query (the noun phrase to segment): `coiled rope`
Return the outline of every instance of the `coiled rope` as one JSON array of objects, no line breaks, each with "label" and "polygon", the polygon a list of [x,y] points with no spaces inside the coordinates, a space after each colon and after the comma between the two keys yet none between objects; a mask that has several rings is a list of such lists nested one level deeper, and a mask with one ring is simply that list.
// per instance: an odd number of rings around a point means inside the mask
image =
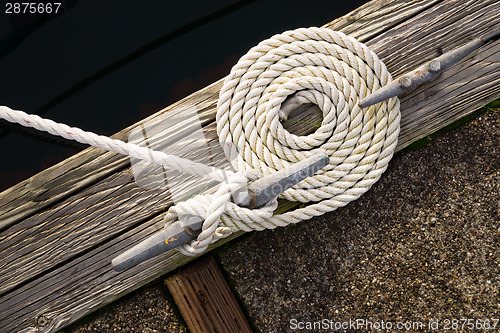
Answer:
[{"label": "coiled rope", "polygon": [[[396,147],[400,123],[399,101],[397,97],[364,109],[359,108],[359,101],[390,81],[391,77],[385,66],[370,49],[353,38],[326,28],[303,28],[276,35],[249,50],[233,68],[225,80],[218,102],[216,120],[220,143],[227,157],[238,172],[217,169],[174,156],[86,132],[4,107],[0,107],[0,116],[9,121],[32,127],[84,143],[125,154],[178,170],[215,179],[223,182],[215,194],[200,195],[170,207],[165,216],[166,225],[184,216],[197,215],[204,219],[202,231],[195,241],[178,248],[185,255],[195,255],[204,252],[209,244],[237,230],[247,231],[269,229],[302,221],[334,210],[358,198],[372,186],[386,169]],[[330,163],[316,174],[284,192],[280,197],[309,204],[303,207],[277,215],[272,214],[278,205],[276,200],[258,209],[242,208],[231,202],[231,192],[262,175],[266,175],[287,167],[319,152],[330,156]],[[298,136],[286,131],[281,124],[296,107],[303,104],[313,104],[318,106],[324,116],[321,125],[313,134]]]}]

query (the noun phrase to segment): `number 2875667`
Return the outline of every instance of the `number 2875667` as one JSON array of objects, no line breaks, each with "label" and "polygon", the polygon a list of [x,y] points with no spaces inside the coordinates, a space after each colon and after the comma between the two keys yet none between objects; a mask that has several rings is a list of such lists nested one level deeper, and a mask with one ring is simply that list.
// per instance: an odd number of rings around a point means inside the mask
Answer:
[{"label": "number 2875667", "polygon": [[24,2],[5,2],[5,14],[56,14],[59,12],[62,3],[50,2],[46,3]]}]

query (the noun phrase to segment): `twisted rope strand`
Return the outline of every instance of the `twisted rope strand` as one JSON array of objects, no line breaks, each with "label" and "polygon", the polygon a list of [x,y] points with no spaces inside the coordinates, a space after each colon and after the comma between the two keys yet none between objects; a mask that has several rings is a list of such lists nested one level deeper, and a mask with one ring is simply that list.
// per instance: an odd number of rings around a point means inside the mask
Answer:
[{"label": "twisted rope strand", "polygon": [[[311,203],[305,207],[277,215],[273,215],[277,202],[272,202],[258,210],[249,210],[230,203],[230,186],[226,184],[214,195],[198,196],[171,209],[178,216],[196,211],[204,218],[203,231],[194,242],[182,246],[179,250],[186,255],[196,255],[205,251],[210,243],[236,230],[248,231],[270,229],[302,221],[334,210],[358,198],[375,183],[386,169],[396,147],[400,121],[399,102],[397,97],[363,110],[357,105],[360,100],[390,81],[391,77],[385,66],[371,50],[353,38],[328,29],[310,28],[285,32],[262,42],[241,58],[228,75],[220,92],[216,115],[217,129],[221,146],[236,170],[245,171],[256,170],[265,175],[286,168],[292,164],[319,152],[328,154],[331,163],[317,173],[284,192],[281,197],[291,201]],[[313,133],[306,136],[298,136],[286,131],[281,124],[295,108],[308,103],[317,104],[323,115],[321,126]]]},{"label": "twisted rope strand", "polygon": [[14,110],[6,106],[0,106],[0,117],[12,123],[17,123],[26,127],[31,127],[55,135],[99,148],[140,159],[151,163],[158,164],[170,169],[174,169],[178,171],[200,176],[222,182],[234,172],[225,170],[199,163],[173,155],[170,155],[131,143],[128,143],[86,131],[47,119],[43,119],[37,115],[28,114],[19,110]]}]

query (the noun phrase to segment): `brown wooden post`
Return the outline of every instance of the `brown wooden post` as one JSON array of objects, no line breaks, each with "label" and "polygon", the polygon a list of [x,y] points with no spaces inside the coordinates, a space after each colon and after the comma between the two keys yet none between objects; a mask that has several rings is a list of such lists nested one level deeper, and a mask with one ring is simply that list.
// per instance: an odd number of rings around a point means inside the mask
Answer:
[{"label": "brown wooden post", "polygon": [[243,333],[252,331],[246,318],[234,295],[231,291],[218,265],[213,256],[202,258],[202,259],[177,272],[166,279],[165,282],[175,301],[191,333],[211,332],[224,333],[240,332]]}]

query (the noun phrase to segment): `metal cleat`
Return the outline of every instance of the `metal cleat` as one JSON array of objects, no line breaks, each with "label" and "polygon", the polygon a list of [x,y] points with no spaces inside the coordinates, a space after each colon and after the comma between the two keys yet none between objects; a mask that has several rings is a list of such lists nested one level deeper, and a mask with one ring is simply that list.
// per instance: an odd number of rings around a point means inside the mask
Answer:
[{"label": "metal cleat", "polygon": [[[283,169],[252,182],[247,185],[240,188],[232,195],[234,203],[241,207],[250,208],[248,209],[258,208],[275,199],[279,194],[285,191],[329,164],[329,157],[323,154],[313,156],[295,164],[288,168]],[[204,220],[199,216],[188,215],[180,217],[179,221],[173,222],[160,231],[133,247],[118,256],[112,260],[112,265],[115,271],[122,271],[132,267],[139,263],[182,245],[195,240],[201,231]]]},{"label": "metal cleat", "polygon": [[498,38],[500,34],[500,30],[496,30],[474,39],[466,44],[457,48],[447,52],[432,60],[427,62],[416,69],[399,77],[366,97],[360,101],[359,106],[365,108],[399,95],[412,91],[422,84],[430,82],[434,80],[443,72],[448,69],[474,51],[478,49],[483,45]]}]

